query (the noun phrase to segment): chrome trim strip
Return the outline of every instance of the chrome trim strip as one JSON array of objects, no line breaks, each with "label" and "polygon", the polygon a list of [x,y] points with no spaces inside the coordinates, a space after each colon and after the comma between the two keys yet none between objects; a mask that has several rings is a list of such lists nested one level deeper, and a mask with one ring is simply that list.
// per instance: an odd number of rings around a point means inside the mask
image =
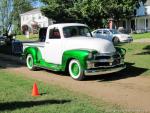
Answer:
[{"label": "chrome trim strip", "polygon": [[116,54],[116,52],[112,52],[114,53],[100,53],[94,54],[94,57],[99,56],[112,56]]},{"label": "chrome trim strip", "polygon": [[[97,69],[97,68],[113,68],[120,65],[124,65],[124,62],[121,61],[121,63],[115,65],[110,65],[110,66],[97,66],[96,68],[94,65],[92,68]],[[88,67],[88,65],[87,66],[88,69],[90,69],[91,67]],[[108,63],[112,63],[112,62],[108,62]],[[89,62],[90,63],[90,62]],[[88,63],[87,63],[88,64]]]},{"label": "chrome trim strip", "polygon": [[89,60],[86,62],[91,63],[104,62],[110,62],[111,63],[115,60],[121,60],[123,58],[119,57],[121,58],[115,58],[105,59],[93,60]]},{"label": "chrome trim strip", "polygon": [[106,69],[108,68],[104,69],[94,70],[85,70],[84,73],[86,76],[96,75],[105,74],[116,72],[126,68],[126,66],[124,65],[119,67],[113,68]]}]

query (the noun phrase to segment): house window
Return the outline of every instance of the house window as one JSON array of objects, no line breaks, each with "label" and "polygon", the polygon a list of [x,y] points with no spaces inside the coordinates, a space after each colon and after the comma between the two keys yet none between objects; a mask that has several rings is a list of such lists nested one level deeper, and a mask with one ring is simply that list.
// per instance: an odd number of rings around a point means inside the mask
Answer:
[{"label": "house window", "polygon": [[28,16],[27,15],[26,20],[28,20]]},{"label": "house window", "polygon": [[41,19],[41,15],[40,16],[39,14],[38,19]]},{"label": "house window", "polygon": [[123,28],[126,28],[126,21],[123,21]]},{"label": "house window", "polygon": [[35,19],[34,15],[32,18],[33,22]]},{"label": "house window", "polygon": [[136,16],[137,12],[136,8],[135,10],[134,8],[134,16]]},{"label": "house window", "polygon": [[43,23],[43,27],[46,27],[46,23]]},{"label": "house window", "polygon": [[146,16],[148,11],[146,7],[145,9],[145,14]]},{"label": "house window", "polygon": [[146,28],[148,28],[148,19],[146,19]]}]

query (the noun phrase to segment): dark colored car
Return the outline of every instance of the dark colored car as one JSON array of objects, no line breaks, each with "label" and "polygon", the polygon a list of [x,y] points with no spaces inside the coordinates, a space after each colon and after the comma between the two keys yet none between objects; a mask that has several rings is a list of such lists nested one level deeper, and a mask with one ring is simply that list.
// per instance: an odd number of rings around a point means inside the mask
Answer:
[{"label": "dark colored car", "polygon": [[0,45],[5,45],[6,43],[6,39],[7,41],[6,36],[0,36]]}]

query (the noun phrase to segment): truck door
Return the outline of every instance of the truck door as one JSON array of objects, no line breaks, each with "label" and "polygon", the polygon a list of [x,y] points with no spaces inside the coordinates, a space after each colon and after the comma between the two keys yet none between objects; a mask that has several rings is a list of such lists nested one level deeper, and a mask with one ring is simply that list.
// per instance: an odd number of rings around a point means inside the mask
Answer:
[{"label": "truck door", "polygon": [[61,37],[59,29],[55,27],[56,28],[51,28],[47,34],[47,38],[45,42],[44,56],[43,54],[43,56],[45,61],[49,63],[57,64],[61,64],[62,54],[62,50]]}]

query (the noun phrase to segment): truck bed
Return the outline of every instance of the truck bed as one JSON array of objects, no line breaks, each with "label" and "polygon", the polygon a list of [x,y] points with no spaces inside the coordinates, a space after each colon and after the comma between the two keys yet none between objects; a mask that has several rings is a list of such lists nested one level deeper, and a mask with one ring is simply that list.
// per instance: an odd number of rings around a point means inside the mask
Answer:
[{"label": "truck bed", "polygon": [[28,43],[24,42],[23,45],[23,50],[28,47],[33,47],[44,48],[45,46],[45,42],[31,42],[33,43],[27,42]]},{"label": "truck bed", "polygon": [[23,43],[23,46],[37,46],[44,47],[45,46],[45,42],[35,42],[29,43],[31,42],[27,42]]}]

